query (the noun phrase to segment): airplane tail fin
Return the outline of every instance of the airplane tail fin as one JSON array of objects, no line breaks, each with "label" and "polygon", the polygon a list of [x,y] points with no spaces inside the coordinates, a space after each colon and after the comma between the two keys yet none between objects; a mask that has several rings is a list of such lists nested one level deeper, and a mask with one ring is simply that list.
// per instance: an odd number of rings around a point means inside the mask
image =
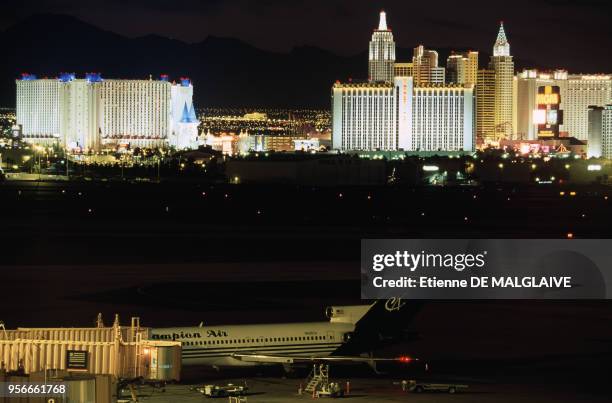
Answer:
[{"label": "airplane tail fin", "polygon": [[422,307],[423,303],[419,301],[407,301],[400,298],[393,298],[386,300],[378,300],[369,306],[363,305],[364,313],[359,319],[351,323],[355,323],[355,328],[350,342],[343,346],[341,353],[358,353],[370,351],[375,348],[391,343],[410,340],[415,338],[416,333],[414,329],[414,319]]},{"label": "airplane tail fin", "polygon": [[330,320],[331,323],[346,323],[355,324],[361,320],[370,310],[375,304],[365,305],[341,306],[331,306],[326,308],[326,315]]},{"label": "airplane tail fin", "polygon": [[404,329],[408,327],[422,307],[423,303],[419,301],[410,300],[410,301],[399,298],[391,298],[386,300],[378,300],[373,303],[368,311],[360,320],[356,322],[356,330],[377,329],[381,331],[385,331],[385,329]]}]

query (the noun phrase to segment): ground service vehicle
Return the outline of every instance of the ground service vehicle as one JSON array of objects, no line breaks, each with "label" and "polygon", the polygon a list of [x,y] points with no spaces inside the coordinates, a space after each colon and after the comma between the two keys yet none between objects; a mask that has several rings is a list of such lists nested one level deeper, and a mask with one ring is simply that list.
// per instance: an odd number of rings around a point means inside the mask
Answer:
[{"label": "ground service vehicle", "polygon": [[240,396],[246,393],[248,387],[233,384],[229,384],[224,386],[212,385],[206,385],[196,389],[207,397],[214,398],[219,397]]},{"label": "ground service vehicle", "polygon": [[402,381],[402,389],[412,392],[420,393],[428,391],[447,392],[451,394],[457,393],[459,391],[467,389],[469,385],[459,384],[435,383],[419,382],[415,380],[411,380],[407,381]]}]

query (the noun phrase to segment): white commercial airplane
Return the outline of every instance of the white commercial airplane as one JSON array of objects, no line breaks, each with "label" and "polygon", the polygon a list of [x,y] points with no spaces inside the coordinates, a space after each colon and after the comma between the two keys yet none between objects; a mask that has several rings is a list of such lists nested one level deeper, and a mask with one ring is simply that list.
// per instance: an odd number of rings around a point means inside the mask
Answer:
[{"label": "white commercial airplane", "polygon": [[[383,339],[389,337],[385,333],[385,329],[393,328],[398,329],[416,314],[416,309],[404,309],[405,303],[399,298],[378,301],[370,305],[342,306],[328,307],[326,311],[329,321],[325,322],[237,325],[206,327],[181,327],[152,329],[151,339],[160,340],[173,340],[182,342],[182,366],[194,365],[209,366],[214,368],[281,364],[287,366],[294,364],[318,362],[363,362],[372,365],[380,361],[411,362],[411,357],[386,358],[375,358],[364,355],[370,351]],[[406,311],[410,317],[406,318],[402,311]]]}]

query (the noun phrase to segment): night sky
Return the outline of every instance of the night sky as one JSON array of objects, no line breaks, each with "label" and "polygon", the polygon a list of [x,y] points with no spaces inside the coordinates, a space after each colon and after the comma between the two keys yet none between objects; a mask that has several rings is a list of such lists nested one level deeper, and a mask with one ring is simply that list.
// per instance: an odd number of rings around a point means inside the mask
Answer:
[{"label": "night sky", "polygon": [[422,43],[431,48],[443,47],[472,48],[489,53],[495,38],[498,22],[504,20],[514,56],[527,61],[535,66],[566,67],[576,70],[612,72],[612,54],[609,50],[612,28],[611,17],[612,9],[610,0],[550,0],[476,1],[438,0],[429,2],[393,1],[323,0],[298,1],[276,0],[115,0],[94,1],[77,0],[3,0],[0,15],[0,30],[5,28],[34,13],[68,14],[108,30],[131,37],[156,34],[189,42],[198,42],[210,35],[239,38],[262,49],[277,51],[287,51],[297,45],[314,45],[342,55],[351,55],[366,49],[371,31],[377,24],[378,11],[383,8],[387,11],[389,25],[393,30],[398,46],[407,47]]}]

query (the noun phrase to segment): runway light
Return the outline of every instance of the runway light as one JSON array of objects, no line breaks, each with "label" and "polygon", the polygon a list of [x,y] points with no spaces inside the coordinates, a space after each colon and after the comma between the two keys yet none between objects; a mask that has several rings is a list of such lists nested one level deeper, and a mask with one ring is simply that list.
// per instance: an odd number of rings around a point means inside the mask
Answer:
[{"label": "runway light", "polygon": [[570,232],[568,234],[567,232],[567,237],[568,239],[572,239],[574,236],[574,234]]},{"label": "runway light", "polygon": [[561,196],[564,196],[566,194],[564,193],[566,192],[563,191],[559,192],[560,197]]},{"label": "runway light", "polygon": [[412,362],[413,359],[411,357],[407,356],[402,356],[397,359],[401,362],[407,363]]},{"label": "runway light", "polygon": [[577,193],[575,191],[571,191],[570,194],[570,196],[576,196]]}]

